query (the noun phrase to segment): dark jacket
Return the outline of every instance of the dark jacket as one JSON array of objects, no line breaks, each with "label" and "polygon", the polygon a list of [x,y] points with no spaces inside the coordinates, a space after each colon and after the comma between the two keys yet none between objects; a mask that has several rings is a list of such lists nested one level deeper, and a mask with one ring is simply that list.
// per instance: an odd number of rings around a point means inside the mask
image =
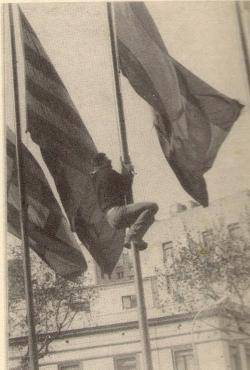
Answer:
[{"label": "dark jacket", "polygon": [[125,175],[122,175],[115,171],[110,167],[104,167],[106,168],[101,168],[96,171],[93,175],[93,181],[96,191],[99,205],[102,211],[107,212],[111,208],[117,206],[121,206],[125,204],[125,197],[130,191],[133,179],[133,176],[129,174]]}]

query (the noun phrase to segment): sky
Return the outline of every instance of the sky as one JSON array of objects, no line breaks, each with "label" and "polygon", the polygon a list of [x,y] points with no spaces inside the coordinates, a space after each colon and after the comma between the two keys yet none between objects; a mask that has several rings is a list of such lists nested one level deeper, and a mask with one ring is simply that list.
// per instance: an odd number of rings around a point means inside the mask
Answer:
[{"label": "sky", "polygon": [[[250,178],[247,164],[250,162],[249,93],[235,10],[233,2],[191,2],[156,2],[146,3],[155,21],[171,55],[189,69],[221,92],[238,100],[245,105],[245,109],[221,149],[213,167],[205,176],[207,182],[210,202],[250,187]],[[119,170],[120,150],[117,126],[118,116],[117,116],[109,34],[106,9],[106,3],[53,3],[33,4],[23,3],[21,7],[27,17],[68,90],[74,103],[99,150],[105,152],[112,159],[114,168]],[[171,206],[177,202],[187,204],[191,199],[182,188],[163,156],[153,126],[153,118],[150,106],[134,92],[126,79],[122,77],[122,88],[129,147],[131,159],[136,171],[133,190],[135,201],[156,201],[160,208],[157,219],[168,218]],[[6,118],[11,126],[14,122],[9,50],[6,47],[6,96],[8,103],[6,107]],[[33,145],[26,134],[23,140],[29,145]],[[8,34],[6,33],[6,39],[8,43]]]}]

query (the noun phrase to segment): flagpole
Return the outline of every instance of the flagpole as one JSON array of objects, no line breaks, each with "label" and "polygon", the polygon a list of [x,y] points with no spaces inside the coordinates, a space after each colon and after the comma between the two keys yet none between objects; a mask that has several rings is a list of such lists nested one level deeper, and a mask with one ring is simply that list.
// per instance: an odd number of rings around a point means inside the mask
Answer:
[{"label": "flagpole", "polygon": [[[114,17],[112,3],[108,2],[107,7],[108,18],[110,34],[111,45],[113,65],[118,112],[119,114],[119,132],[121,141],[122,159],[124,163],[131,163],[129,153],[124,113],[122,97],[120,83],[118,55],[117,41],[115,31]],[[135,273],[136,290],[138,305],[138,314],[140,334],[141,334],[142,350],[144,365],[144,370],[153,370],[151,351],[148,327],[145,301],[143,284],[140,260],[138,249],[137,249],[132,242],[132,250]],[[133,196],[132,191],[127,198],[128,203],[133,203]]]},{"label": "flagpole", "polygon": [[245,33],[245,21],[244,23],[241,7],[242,6],[241,2],[237,1],[236,2],[236,10],[239,28],[240,35],[243,52],[243,55],[246,69],[248,82],[250,89],[250,51],[248,47],[247,41]]},{"label": "flagpole", "polygon": [[24,167],[22,153],[21,127],[19,90],[18,81],[16,45],[13,11],[12,4],[9,4],[9,16],[11,40],[12,61],[13,73],[14,95],[16,122],[16,148],[17,164],[20,205],[20,222],[22,241],[24,254],[23,259],[24,276],[25,286],[25,294],[27,314],[28,326],[29,365],[31,370],[38,370],[39,368],[38,363],[37,348],[34,317],[33,296],[31,277],[30,253],[27,229],[27,205],[25,197],[25,186]]}]

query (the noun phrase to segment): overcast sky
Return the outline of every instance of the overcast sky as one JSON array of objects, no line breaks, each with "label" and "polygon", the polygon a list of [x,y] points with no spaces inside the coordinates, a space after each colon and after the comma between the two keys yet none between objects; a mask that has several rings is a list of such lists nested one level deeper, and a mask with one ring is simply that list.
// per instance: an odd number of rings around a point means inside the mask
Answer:
[{"label": "overcast sky", "polygon": [[[210,200],[212,201],[250,187],[249,165],[250,161],[249,96],[240,42],[234,2],[191,2],[163,2],[147,3],[148,8],[156,23],[170,53],[185,66],[216,88],[247,106],[220,151],[214,166],[206,175]],[[110,44],[105,3],[45,3],[41,4],[22,4],[21,6],[67,88],[83,120],[100,151],[104,151],[112,158],[115,169],[119,169],[120,150],[119,146]],[[168,217],[169,207],[176,202],[187,202],[191,199],[183,190],[163,157],[153,126],[151,108],[135,93],[126,80],[122,78],[122,89],[124,101],[130,154],[137,173],[134,185],[134,201],[150,200],[158,202],[160,209],[158,218]],[[10,62],[8,49],[6,55],[7,67],[6,71],[8,107],[6,112],[9,125],[14,123],[10,72],[9,68]]]}]

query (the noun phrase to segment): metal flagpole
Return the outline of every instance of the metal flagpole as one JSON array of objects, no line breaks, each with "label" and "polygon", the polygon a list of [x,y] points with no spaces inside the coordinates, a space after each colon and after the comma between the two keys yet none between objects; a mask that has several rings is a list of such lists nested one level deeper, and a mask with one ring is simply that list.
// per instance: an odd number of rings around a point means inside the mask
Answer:
[{"label": "metal flagpole", "polygon": [[28,325],[29,335],[28,334],[29,356],[29,366],[31,370],[38,370],[39,368],[38,364],[37,349],[34,318],[33,297],[31,277],[30,252],[26,224],[27,226],[27,205],[25,197],[25,186],[24,165],[22,155],[21,126],[21,122],[20,115],[21,117],[19,94],[18,78],[17,65],[16,44],[13,11],[12,4],[9,4],[9,15],[10,25],[11,43],[12,59],[13,73],[14,95],[16,122],[16,146],[17,164],[19,188],[20,206],[20,220],[21,232],[24,255],[23,260],[26,304]]},{"label": "metal flagpole", "polygon": [[250,90],[250,51],[248,47],[248,43],[247,43],[245,26],[241,7],[245,5],[241,3],[243,2],[236,1],[236,11],[238,20],[240,35],[242,45],[244,60],[246,68],[247,75],[249,87]]},{"label": "metal flagpole", "polygon": [[[153,370],[148,327],[143,285],[139,252],[132,242],[132,250],[135,273],[135,278],[137,294],[139,327],[141,336],[143,360],[144,360],[144,370]],[[124,113],[120,84],[118,55],[117,42],[115,31],[114,17],[112,3],[108,2],[107,5],[108,20],[109,24],[111,45],[113,64],[118,111],[119,115],[119,132],[121,140],[122,156],[124,163],[131,163],[130,160],[128,146]],[[134,202],[133,201],[132,191],[127,200],[130,203]]]}]

